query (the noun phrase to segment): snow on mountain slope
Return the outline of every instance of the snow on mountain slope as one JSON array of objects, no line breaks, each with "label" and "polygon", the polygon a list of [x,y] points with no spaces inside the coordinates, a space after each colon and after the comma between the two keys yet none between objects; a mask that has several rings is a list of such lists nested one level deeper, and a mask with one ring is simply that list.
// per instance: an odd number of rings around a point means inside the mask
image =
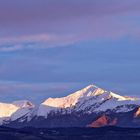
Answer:
[{"label": "snow on mountain slope", "polygon": [[43,116],[47,117],[47,116],[52,110],[55,111],[61,108],[69,108],[76,105],[76,104],[80,98],[85,97],[92,92],[94,92],[97,88],[98,87],[94,86],[91,85],[87,87],[74,93],[69,95],[65,97],[59,98],[49,98],[44,102],[40,105],[37,115],[39,116]]},{"label": "snow on mountain slope", "polygon": [[119,109],[118,111],[128,111],[131,109],[133,109],[133,107],[129,107],[126,105],[140,105],[140,100],[138,99],[133,98],[129,97],[121,96],[112,92],[101,89],[94,85],[90,85],[85,88],[76,92],[65,97],[59,98],[49,98],[44,102],[40,105],[37,115],[47,117],[47,115],[52,111],[56,112],[54,111],[61,109],[68,109],[72,111],[84,111],[84,113],[90,113],[94,112],[105,111],[108,109],[114,109],[119,106],[122,106],[123,109]]},{"label": "snow on mountain slope", "polygon": [[1,125],[4,123],[2,122],[8,120],[9,117],[20,108],[12,104],[2,103],[0,103],[0,125]]},{"label": "snow on mountain slope", "polygon": [[84,97],[86,98],[88,96],[92,96],[92,94],[102,94],[103,92],[103,90],[97,88],[96,86],[91,85],[81,90],[69,95],[65,97],[59,98],[50,98],[48,99],[44,102],[42,104],[47,106],[54,107],[65,108],[70,107],[76,105],[76,104],[79,100],[80,98],[84,98]]},{"label": "snow on mountain slope", "polygon": [[80,98],[84,98],[85,97],[86,99],[86,96],[92,96],[89,94],[101,94],[102,92],[102,90],[98,91],[98,92],[95,90],[99,89],[95,86],[91,85],[87,87],[74,93],[69,95],[65,97],[59,98],[49,98],[44,102],[40,105],[37,115],[39,116],[43,116],[47,117],[47,116],[52,110],[55,111],[59,109],[64,108],[64,109],[72,107],[76,105],[80,99]]},{"label": "snow on mountain slope", "polygon": [[0,123],[1,125],[4,121],[8,122],[13,121],[24,122],[24,121],[28,122],[34,118],[42,117],[47,118],[49,113],[53,112],[53,114],[57,114],[58,112],[62,114],[76,112],[80,112],[84,114],[89,114],[93,113],[104,112],[108,110],[115,111],[116,113],[121,112],[127,112],[132,110],[140,106],[140,99],[133,98],[119,95],[114,93],[97,87],[98,86],[92,85],[90,85],[78,91],[65,97],[59,98],[49,98],[40,105],[41,106],[36,107],[30,102],[26,100],[20,101],[16,101],[11,104],[8,104],[0,103]]},{"label": "snow on mountain slope", "polygon": [[20,108],[19,109],[11,115],[10,120],[13,121],[14,121],[21,118],[21,117],[25,117],[25,115],[28,119],[27,118],[28,122],[30,120],[32,115],[35,108],[35,104],[34,106],[30,101],[24,100],[20,100],[22,101],[16,101],[12,103]]},{"label": "snow on mountain slope", "polygon": [[22,122],[26,120],[26,121],[30,121],[32,118],[33,117],[35,116],[37,111],[36,112],[36,108],[26,107],[28,108],[22,108],[18,110],[14,113],[11,115],[10,120],[10,121],[14,121],[18,119],[19,119],[19,122]]},{"label": "snow on mountain slope", "polygon": [[5,121],[12,120],[12,121],[17,119],[25,115],[31,111],[32,108],[33,110],[34,106],[31,102],[27,101],[23,100],[25,101],[16,101],[11,104],[5,103],[0,103],[0,124],[2,124],[4,120]]},{"label": "snow on mountain slope", "polygon": [[0,103],[0,118],[7,117],[9,117],[15,112],[20,108],[12,104],[2,103]]}]

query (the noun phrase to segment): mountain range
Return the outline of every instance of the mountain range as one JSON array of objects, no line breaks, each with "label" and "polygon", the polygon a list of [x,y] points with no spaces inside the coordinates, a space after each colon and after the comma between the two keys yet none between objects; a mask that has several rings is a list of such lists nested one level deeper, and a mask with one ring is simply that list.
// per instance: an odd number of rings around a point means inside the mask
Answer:
[{"label": "mountain range", "polygon": [[42,103],[38,107],[29,101],[25,100],[20,101],[16,101],[10,104],[6,103],[0,103],[0,125],[3,126],[18,128],[29,126],[30,127],[48,128],[63,127],[96,127],[109,126],[132,127],[140,127],[140,99],[127,96],[122,96],[117,94],[110,91],[107,91],[94,85],[90,85],[80,90],[65,97],[59,98],[49,98]]}]

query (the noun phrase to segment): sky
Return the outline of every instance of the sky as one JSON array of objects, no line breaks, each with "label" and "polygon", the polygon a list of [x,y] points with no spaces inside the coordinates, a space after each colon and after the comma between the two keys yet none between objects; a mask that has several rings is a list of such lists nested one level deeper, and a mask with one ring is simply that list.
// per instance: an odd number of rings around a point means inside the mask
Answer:
[{"label": "sky", "polygon": [[58,0],[26,0],[22,1],[16,0],[0,0],[0,102],[9,102],[26,99],[38,104],[40,103],[49,97],[62,97],[74,92],[91,84],[93,84],[110,91],[124,95],[140,97],[140,39],[140,0]]}]

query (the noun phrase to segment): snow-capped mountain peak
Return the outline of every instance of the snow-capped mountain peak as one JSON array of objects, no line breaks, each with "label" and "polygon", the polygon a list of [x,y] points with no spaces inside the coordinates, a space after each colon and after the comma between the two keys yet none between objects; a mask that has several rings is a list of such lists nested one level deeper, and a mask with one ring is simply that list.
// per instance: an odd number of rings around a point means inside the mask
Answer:
[{"label": "snow-capped mountain peak", "polygon": [[34,107],[34,106],[30,101],[26,100],[22,100],[18,101],[14,101],[12,104],[18,107],[23,108],[30,107]]},{"label": "snow-capped mountain peak", "polygon": [[118,101],[133,100],[135,99],[133,98],[127,98],[124,96],[119,95],[109,91],[107,91],[103,89],[96,87],[98,86],[92,85],[90,85],[86,87],[81,90],[80,90],[65,97],[59,98],[49,98],[44,102],[41,104],[44,105],[52,107],[65,108],[66,108],[74,106],[81,100],[85,100],[90,98],[92,97],[96,97],[101,96],[103,99],[103,97],[110,98],[114,98],[118,100]]},{"label": "snow-capped mountain peak", "polygon": [[93,92],[95,95],[103,93],[103,91],[97,87],[93,85],[90,85],[85,88],[83,88],[83,89],[76,92],[65,97],[59,98],[49,98],[44,102],[41,104],[44,105],[52,107],[66,108],[76,105],[76,104],[79,100],[81,98],[89,96],[92,96]]},{"label": "snow-capped mountain peak", "polygon": [[[76,111],[84,111],[85,113],[88,112],[88,113],[95,112],[104,111],[108,109],[114,109],[118,106],[121,106],[134,104],[138,105],[140,104],[140,100],[138,100],[134,98],[122,96],[117,94],[110,91],[105,90],[94,85],[90,85],[80,90],[65,97],[59,98],[49,98],[40,105],[38,112],[38,116],[43,116],[47,117],[47,116],[51,111],[55,111],[61,109],[68,109],[72,111],[74,107],[75,112]],[[124,108],[118,111],[126,111],[130,110],[126,107],[122,107]]]},{"label": "snow-capped mountain peak", "polygon": [[10,117],[11,115],[19,109],[20,108],[12,104],[4,103],[0,103],[0,118]]},{"label": "snow-capped mountain peak", "polygon": [[[50,119],[51,115],[55,116],[55,114],[57,119],[57,115],[61,115],[63,116],[65,114],[70,116],[74,114],[78,115],[82,113],[82,116],[87,115],[98,114],[106,112],[121,113],[129,112],[135,109],[140,108],[140,99],[130,97],[126,96],[122,96],[113,92],[105,90],[94,85],[90,85],[86,87],[65,97],[57,98],[49,98],[42,103],[37,107],[34,106],[30,101],[24,100],[20,101],[16,101],[11,104],[8,104],[0,103],[0,124],[8,123],[13,122],[20,122],[18,123],[26,122],[26,123],[38,120],[41,121],[38,119],[45,120]],[[134,116],[136,117],[136,118],[140,116],[139,109]]]},{"label": "snow-capped mountain peak", "polygon": [[54,111],[58,109],[65,109],[74,107],[79,101],[90,97],[92,96],[101,94],[104,92],[103,90],[94,85],[90,85],[80,90],[65,97],[59,98],[49,98],[42,103],[39,108],[37,115],[39,116],[43,116],[47,117],[47,116],[50,112],[51,111],[53,110]]}]

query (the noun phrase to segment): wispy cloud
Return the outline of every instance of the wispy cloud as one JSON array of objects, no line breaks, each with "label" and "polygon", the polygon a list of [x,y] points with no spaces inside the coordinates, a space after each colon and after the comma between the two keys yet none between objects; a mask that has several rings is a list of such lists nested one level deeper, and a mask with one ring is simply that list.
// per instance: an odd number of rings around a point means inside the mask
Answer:
[{"label": "wispy cloud", "polygon": [[9,52],[21,50],[26,49],[33,49],[40,48],[38,49],[44,48],[57,47],[61,47],[69,45],[74,43],[78,41],[79,39],[79,38],[73,35],[52,35],[44,34],[41,34],[37,35],[28,35],[24,36],[8,37],[1,37],[0,40],[0,52]]},{"label": "wispy cloud", "polygon": [[[13,0],[11,4],[7,5],[6,1],[2,0],[0,3],[0,52],[9,52],[26,49],[46,48],[53,47],[60,47],[87,40],[110,40],[124,38],[124,37],[137,38],[140,32],[139,22],[140,4],[140,0],[120,0],[116,1],[110,0],[103,1],[95,0],[73,0],[69,1],[61,0],[59,2],[56,0],[51,1],[49,0],[44,1],[42,0],[39,2],[36,0],[28,2],[22,2],[17,0]],[[31,4],[34,3],[34,5]]]},{"label": "wispy cloud", "polygon": [[92,18],[88,18],[89,22],[88,25],[86,22],[85,24],[80,26],[79,28],[81,28],[81,31],[71,34],[66,34],[65,32],[61,34],[45,34],[29,35],[25,35],[4,37],[0,37],[0,52],[9,52],[25,50],[32,49],[44,49],[58,47],[65,47],[70,46],[77,43],[86,41],[95,40],[102,41],[106,40],[108,41],[119,40],[126,37],[135,40],[139,41],[139,36],[140,30],[139,26],[138,26],[136,21],[131,23],[123,20],[123,17],[121,22],[116,20],[115,18],[109,19],[111,18],[99,19],[93,22]]}]

